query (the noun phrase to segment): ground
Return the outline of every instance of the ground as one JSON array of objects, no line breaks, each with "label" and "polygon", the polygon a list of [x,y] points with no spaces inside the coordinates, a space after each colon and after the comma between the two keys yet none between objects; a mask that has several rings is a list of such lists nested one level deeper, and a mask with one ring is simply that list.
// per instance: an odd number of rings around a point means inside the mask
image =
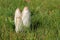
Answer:
[{"label": "ground", "polygon": [[[60,40],[60,0],[32,0],[28,1],[20,0],[0,0],[0,40]],[[22,11],[24,7],[24,6],[28,6],[30,10],[31,14],[31,26],[32,30],[27,29],[26,31],[28,32],[17,33],[15,32],[14,19],[14,15],[16,8],[20,8],[21,10]]]}]

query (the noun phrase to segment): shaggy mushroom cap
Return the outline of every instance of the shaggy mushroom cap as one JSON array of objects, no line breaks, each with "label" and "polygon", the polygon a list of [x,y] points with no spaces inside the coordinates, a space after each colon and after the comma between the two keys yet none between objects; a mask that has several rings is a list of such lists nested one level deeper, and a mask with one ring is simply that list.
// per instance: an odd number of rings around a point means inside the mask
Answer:
[{"label": "shaggy mushroom cap", "polygon": [[28,10],[28,7],[26,6],[25,5],[24,10]]},{"label": "shaggy mushroom cap", "polygon": [[22,11],[18,8],[17,7],[16,12],[20,12]]}]

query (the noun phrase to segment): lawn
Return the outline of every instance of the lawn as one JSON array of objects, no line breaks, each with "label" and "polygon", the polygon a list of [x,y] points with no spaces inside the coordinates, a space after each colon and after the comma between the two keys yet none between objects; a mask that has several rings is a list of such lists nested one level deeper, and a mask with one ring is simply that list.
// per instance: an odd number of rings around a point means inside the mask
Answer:
[{"label": "lawn", "polygon": [[[27,2],[23,0],[0,0],[0,40],[60,40],[60,0],[31,0]],[[14,16],[16,8],[20,8],[20,10],[23,10],[24,6],[28,6],[30,10],[31,14],[31,29],[30,27],[31,30],[26,29],[28,30],[25,30],[28,32],[16,33],[15,31],[14,18]]]}]

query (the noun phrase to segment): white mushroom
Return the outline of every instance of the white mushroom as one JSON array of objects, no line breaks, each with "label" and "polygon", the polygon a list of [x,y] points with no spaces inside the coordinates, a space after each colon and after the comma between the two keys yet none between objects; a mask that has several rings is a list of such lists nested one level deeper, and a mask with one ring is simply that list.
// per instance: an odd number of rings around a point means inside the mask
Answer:
[{"label": "white mushroom", "polygon": [[18,7],[15,12],[14,23],[15,21],[15,31],[18,32],[22,30],[22,15],[20,10],[19,9]]},{"label": "white mushroom", "polygon": [[25,27],[29,27],[30,25],[30,19],[31,21],[30,14],[31,14],[27,6],[25,7],[24,8],[22,12],[22,18],[23,24]]}]

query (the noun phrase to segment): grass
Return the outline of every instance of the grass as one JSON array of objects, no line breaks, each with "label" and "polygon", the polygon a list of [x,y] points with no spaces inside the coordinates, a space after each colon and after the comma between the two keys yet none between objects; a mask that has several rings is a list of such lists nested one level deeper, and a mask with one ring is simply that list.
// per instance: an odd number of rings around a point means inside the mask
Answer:
[{"label": "grass", "polygon": [[[30,2],[26,2],[23,0],[0,0],[0,40],[60,40],[60,0],[31,0]],[[31,21],[32,25],[31,23],[32,30],[30,32],[27,30],[29,32],[24,33],[26,32],[21,33],[17,33],[15,32],[14,19],[14,13],[16,8],[19,7],[22,11],[24,7],[24,6],[28,6],[31,12]]]}]

